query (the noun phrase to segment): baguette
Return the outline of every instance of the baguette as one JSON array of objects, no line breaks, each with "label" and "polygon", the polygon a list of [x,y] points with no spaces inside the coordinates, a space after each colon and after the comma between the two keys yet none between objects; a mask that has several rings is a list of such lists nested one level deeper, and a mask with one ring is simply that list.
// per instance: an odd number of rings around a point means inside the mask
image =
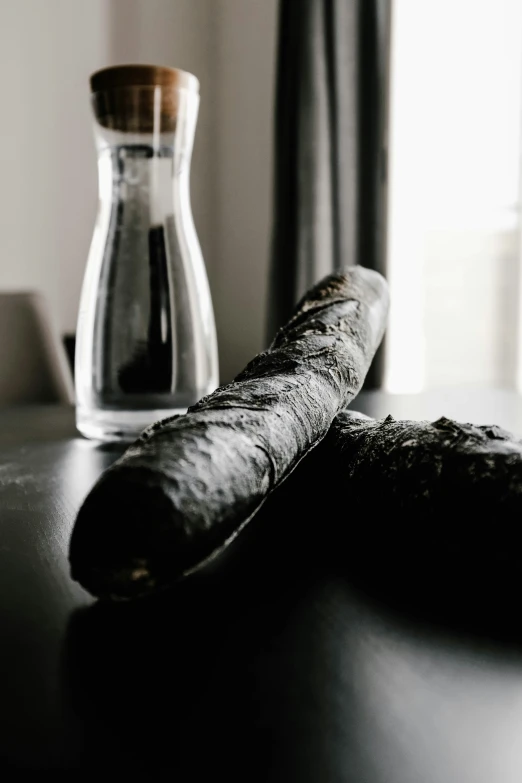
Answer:
[{"label": "baguette", "polygon": [[190,408],[187,414],[155,423],[103,474],[81,507],[72,534],[69,553],[72,576],[96,597],[127,600],[165,589],[218,554],[232,540],[274,490],[327,433],[335,417],[358,392],[383,335],[388,308],[388,293],[385,281],[377,272],[354,266],[344,272],[328,276],[305,295],[288,324],[280,330],[269,350],[257,356],[231,384],[222,387]]}]

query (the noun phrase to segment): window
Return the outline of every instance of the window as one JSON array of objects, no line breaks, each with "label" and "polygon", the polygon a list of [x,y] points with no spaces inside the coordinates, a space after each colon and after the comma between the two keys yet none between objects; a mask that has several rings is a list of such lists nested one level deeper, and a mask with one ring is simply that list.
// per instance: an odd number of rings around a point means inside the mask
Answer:
[{"label": "window", "polygon": [[519,197],[522,77],[522,2],[516,0],[397,0],[393,4],[391,82],[388,265],[392,302],[387,338],[385,388],[395,392],[412,392],[431,387],[459,385],[522,387],[522,351],[519,330],[521,299],[519,288]]}]

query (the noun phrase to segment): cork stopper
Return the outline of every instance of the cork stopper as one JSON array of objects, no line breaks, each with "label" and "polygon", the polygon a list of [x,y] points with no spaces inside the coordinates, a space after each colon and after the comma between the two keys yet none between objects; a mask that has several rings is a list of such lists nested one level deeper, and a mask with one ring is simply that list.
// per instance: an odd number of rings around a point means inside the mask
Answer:
[{"label": "cork stopper", "polygon": [[171,132],[175,130],[180,101],[180,89],[199,94],[199,81],[194,75],[182,70],[164,66],[131,64],[110,67],[94,72],[90,78],[90,84],[93,95],[93,104],[96,120],[104,127],[119,131],[151,133],[155,130],[162,132]]}]

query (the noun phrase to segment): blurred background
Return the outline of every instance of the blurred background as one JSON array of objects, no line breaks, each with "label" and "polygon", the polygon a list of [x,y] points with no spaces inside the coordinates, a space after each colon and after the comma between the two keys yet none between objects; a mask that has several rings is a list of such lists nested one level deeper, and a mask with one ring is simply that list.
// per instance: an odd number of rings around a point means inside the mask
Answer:
[{"label": "blurred background", "polygon": [[[282,89],[285,73],[292,73],[292,34],[280,32],[281,9],[278,0],[0,0],[0,31],[2,114],[0,129],[0,291],[39,291],[46,297],[60,336],[74,336],[80,290],[97,207],[97,172],[89,102],[89,74],[108,65],[130,62],[171,65],[196,73],[201,83],[201,101],[191,176],[192,207],[210,281],[218,329],[221,381],[228,381],[267,341],[269,304],[277,298],[277,276],[285,263],[284,244],[273,228],[287,219],[278,175],[301,136],[295,115],[316,107],[313,95],[320,95],[321,58],[311,71],[319,80],[292,114],[292,90],[307,67]],[[377,144],[370,168],[359,167],[357,196],[365,209],[365,183],[378,171],[379,249],[370,264],[384,270],[391,286],[392,310],[377,384],[393,392],[414,392],[427,388],[473,385],[522,389],[520,209],[522,56],[522,4],[517,0],[396,0],[374,3],[379,84],[368,100],[378,100]],[[313,49],[324,30],[326,63],[332,43],[320,22],[321,2],[310,2],[309,26],[300,33]],[[341,158],[351,146],[348,103],[346,123],[337,123],[336,149]],[[356,107],[364,112],[366,88],[359,72]],[[353,68],[349,45],[345,59],[336,62],[337,74]],[[344,261],[365,263],[364,245]],[[336,216],[345,228],[361,208]],[[360,2],[344,0],[347,10],[356,13]],[[296,136],[285,136],[280,123],[286,121]],[[297,66],[312,51],[299,48]],[[363,47],[356,60],[360,68],[368,51]],[[320,187],[317,194],[320,216],[323,205]]]}]

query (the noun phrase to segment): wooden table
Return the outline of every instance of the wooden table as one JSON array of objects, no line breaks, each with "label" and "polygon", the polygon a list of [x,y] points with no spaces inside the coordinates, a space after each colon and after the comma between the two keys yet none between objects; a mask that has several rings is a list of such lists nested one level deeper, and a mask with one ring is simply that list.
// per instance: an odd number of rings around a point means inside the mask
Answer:
[{"label": "wooden table", "polygon": [[[58,408],[19,409],[0,412],[0,780],[27,780],[52,770],[54,780],[68,779],[201,781],[222,780],[318,783],[520,783],[522,779],[522,641],[518,593],[488,584],[486,572],[475,601],[463,604],[447,594],[438,607],[423,600],[415,585],[398,600],[389,581],[385,590],[370,572],[363,582],[337,568],[292,562],[291,551],[283,559],[277,538],[263,543],[261,530],[241,568],[222,569],[186,584],[160,600],[113,607],[98,605],[69,577],[67,561],[68,540],[77,508],[99,474],[118,454],[117,448],[98,445],[75,436],[72,411]],[[479,423],[499,423],[522,435],[522,400],[510,392],[461,392],[405,398],[367,392],[352,406],[370,414],[422,418],[444,414]]]}]

